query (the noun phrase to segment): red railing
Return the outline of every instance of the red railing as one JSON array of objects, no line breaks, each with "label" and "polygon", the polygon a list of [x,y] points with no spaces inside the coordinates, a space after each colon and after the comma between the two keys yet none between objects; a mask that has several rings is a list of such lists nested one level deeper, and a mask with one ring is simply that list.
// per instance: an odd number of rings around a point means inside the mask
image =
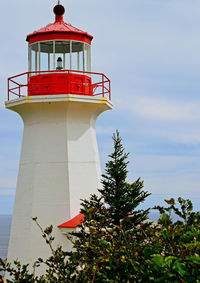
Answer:
[{"label": "red railing", "polygon": [[[76,75],[74,74],[84,75],[90,78],[88,81],[88,83],[78,82],[78,87],[85,87],[86,85],[89,90],[90,95],[95,96],[99,96],[106,97],[111,101],[111,86],[110,81],[103,73],[86,72],[74,70],[56,70],[52,71],[42,71],[28,72],[24,73],[8,78],[8,100],[12,99],[13,96],[21,97],[26,96],[32,95],[30,90],[33,85],[32,81],[35,76],[39,75],[46,74],[64,74],[69,75],[71,74]],[[69,86],[68,90],[66,90],[66,94],[71,93],[70,89],[74,89],[74,87],[77,82],[72,81],[69,79],[67,83]],[[61,85],[61,88],[65,87],[66,82],[50,82],[52,88],[52,85],[55,89]],[[74,94],[84,95],[88,94],[83,91],[78,91]],[[37,87],[44,87],[44,83],[37,81]],[[36,83],[33,84],[36,86]]]}]

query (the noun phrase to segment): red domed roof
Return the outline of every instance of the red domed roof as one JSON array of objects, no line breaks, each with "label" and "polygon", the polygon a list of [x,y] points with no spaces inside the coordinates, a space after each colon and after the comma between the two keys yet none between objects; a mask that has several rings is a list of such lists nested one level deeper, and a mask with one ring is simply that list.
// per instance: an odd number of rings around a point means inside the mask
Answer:
[{"label": "red domed roof", "polygon": [[64,22],[63,19],[63,15],[65,11],[64,7],[63,6],[59,4],[54,7],[55,18],[55,22],[46,26],[46,27],[40,29],[28,35],[26,40],[31,44],[32,43],[40,41],[59,39],[62,40],[74,40],[81,41],[86,43],[91,44],[93,37],[86,32],[83,31],[71,25]]}]

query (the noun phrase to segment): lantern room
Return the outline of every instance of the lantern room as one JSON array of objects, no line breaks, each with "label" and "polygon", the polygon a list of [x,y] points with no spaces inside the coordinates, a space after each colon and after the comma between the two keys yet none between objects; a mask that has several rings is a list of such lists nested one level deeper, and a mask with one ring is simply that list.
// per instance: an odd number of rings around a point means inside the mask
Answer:
[{"label": "lantern room", "polygon": [[[91,44],[92,36],[64,22],[63,17],[65,10],[62,5],[59,4],[54,7],[55,22],[27,36],[27,41],[29,42],[28,51],[28,66],[30,74],[29,83],[29,95],[56,94],[71,93],[92,95],[92,87],[91,77],[89,74],[91,71]],[[71,70],[67,72],[64,70]]]},{"label": "lantern room", "polygon": [[[91,72],[91,42],[93,38],[91,35],[63,21],[63,16],[65,12],[65,8],[58,2],[53,11],[55,15],[55,22],[28,35],[26,39],[28,43],[28,72],[12,77],[8,79],[8,101],[11,95],[23,96],[46,95],[61,95],[65,94],[88,95],[92,96],[101,95],[104,97],[107,93],[110,100],[110,81],[104,74]],[[23,77],[26,77],[26,82],[23,82]]]}]

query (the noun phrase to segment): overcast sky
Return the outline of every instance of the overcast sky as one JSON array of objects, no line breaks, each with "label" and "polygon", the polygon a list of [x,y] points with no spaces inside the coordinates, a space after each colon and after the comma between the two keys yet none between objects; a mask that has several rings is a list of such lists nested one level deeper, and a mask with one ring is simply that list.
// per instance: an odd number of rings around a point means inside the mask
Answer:
[{"label": "overcast sky", "polygon": [[[182,196],[193,200],[196,208],[200,208],[198,204],[200,199],[200,110],[200,0],[127,0],[123,1],[115,0],[61,0],[66,9],[65,21],[93,35],[94,39],[92,45],[92,71],[105,73],[111,80],[112,86],[112,99],[115,109],[105,112],[99,117],[96,125],[101,163],[103,168],[108,155],[112,150],[112,133],[119,128],[127,152],[130,152],[129,178],[130,182],[140,176],[144,181],[145,189],[153,194],[146,203],[152,206],[165,198]],[[52,9],[56,2],[52,0],[0,0],[0,7],[1,14],[0,21],[0,83],[1,89],[0,122],[0,214],[11,214],[13,204],[19,161],[23,127],[20,117],[15,113],[4,109],[4,102],[7,98],[7,77],[27,71],[27,50],[26,35],[54,21]]]}]

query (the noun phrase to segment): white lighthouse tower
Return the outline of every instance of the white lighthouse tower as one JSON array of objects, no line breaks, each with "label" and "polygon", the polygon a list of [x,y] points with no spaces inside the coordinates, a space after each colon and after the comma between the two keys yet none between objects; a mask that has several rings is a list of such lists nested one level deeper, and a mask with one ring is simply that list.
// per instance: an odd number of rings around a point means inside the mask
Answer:
[{"label": "white lighthouse tower", "polygon": [[17,112],[24,121],[24,129],[18,177],[8,253],[8,262],[12,262],[17,258],[23,263],[32,263],[39,257],[45,258],[49,256],[49,249],[31,217],[38,217],[38,221],[44,228],[52,224],[54,226],[55,244],[67,248],[67,240],[58,225],[71,219],[80,213],[80,199],[88,198],[91,193],[95,193],[100,186],[101,173],[96,139],[95,124],[97,117],[103,112],[112,108],[110,93],[110,81],[104,74],[91,72],[91,42],[93,37],[87,33],[78,29],[63,21],[64,7],[59,4],[54,7],[55,22],[27,36],[28,48],[28,72],[14,76],[8,79],[8,100],[5,104],[7,109]]}]

